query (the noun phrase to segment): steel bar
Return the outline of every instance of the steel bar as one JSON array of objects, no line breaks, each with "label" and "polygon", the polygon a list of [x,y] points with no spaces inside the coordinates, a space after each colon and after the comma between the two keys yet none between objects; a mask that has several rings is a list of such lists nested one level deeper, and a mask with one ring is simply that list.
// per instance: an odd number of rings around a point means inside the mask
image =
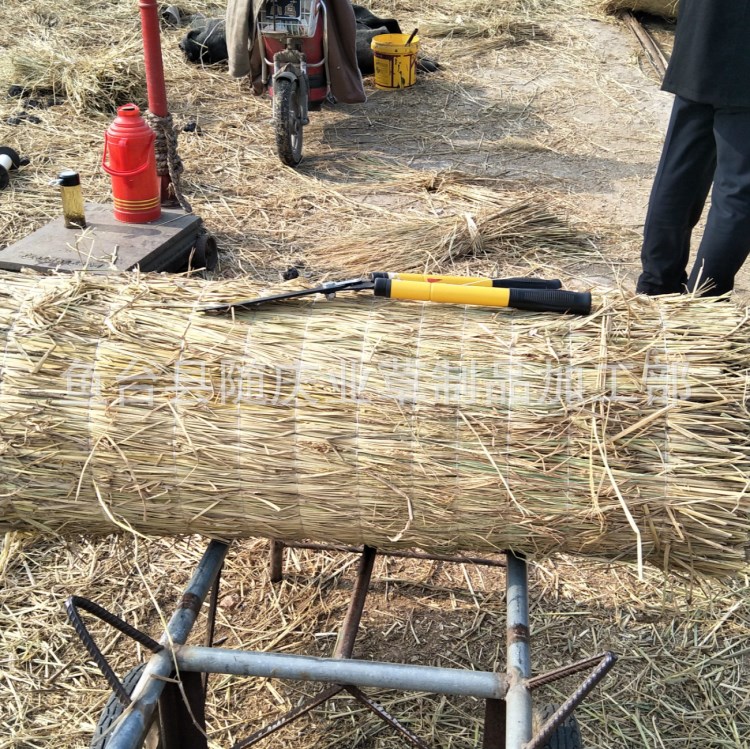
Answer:
[{"label": "steel bar", "polygon": [[344,686],[334,685],[323,690],[307,700],[249,736],[235,744],[231,749],[244,749],[256,743],[297,719],[308,712],[324,703],[344,690]]},{"label": "steel bar", "polygon": [[558,680],[591,668],[600,663],[608,655],[608,651],[594,656],[588,657],[570,665],[561,667],[545,673],[532,677],[527,680],[527,685],[531,691]]},{"label": "steel bar", "polygon": [[[164,74],[159,22],[159,13],[157,0],[139,0],[139,4],[144,50],[144,55],[148,103],[149,110],[156,116],[163,118],[169,115]],[[162,202],[169,201],[169,187],[171,180],[168,173],[160,176]]]},{"label": "steel bar", "polygon": [[114,729],[107,744],[107,749],[139,749],[152,722],[156,708],[167,678],[171,675],[174,669],[174,662],[170,644],[181,645],[186,641],[206,596],[221,568],[229,545],[213,540],[207,548],[183,595],[181,605],[173,615],[160,642],[165,648],[151,658],[132,694],[133,705]]},{"label": "steel bar", "polygon": [[179,646],[174,649],[174,656],[180,670],[321,682],[407,691],[423,691],[438,694],[475,696],[480,698],[502,699],[507,692],[507,679],[505,674],[436,667],[296,655],[189,646]]},{"label": "steel bar", "polygon": [[[345,618],[333,654],[333,658],[351,658],[358,629],[363,611],[376,554],[376,550],[366,546],[362,551],[354,587]],[[234,749],[251,746],[282,727],[290,723],[342,691],[344,687],[336,685],[325,689],[246,738],[236,744]],[[283,550],[287,544],[272,539],[270,552],[271,582],[278,582],[283,578]]]},{"label": "steel bar", "polygon": [[[503,568],[507,565],[505,561],[473,556],[434,554],[423,552],[391,550],[385,551],[378,549],[378,555],[397,558],[414,559],[486,566]],[[364,547],[306,542],[293,542],[284,544],[289,548],[362,554]]]},{"label": "steel bar", "polygon": [[367,696],[359,688],[352,686],[347,686],[347,691],[358,701],[366,707],[398,733],[410,744],[418,749],[430,749],[432,748],[419,737],[413,733],[396,718],[389,713],[384,707]]},{"label": "steel bar", "polygon": [[160,749],[208,749],[205,716],[205,693],[203,689],[201,674],[193,673],[184,673],[181,678],[181,682],[173,681],[166,684],[159,699],[160,737]]},{"label": "steel bar", "polygon": [[284,543],[276,540],[272,540],[270,546],[269,562],[270,566],[270,579],[272,583],[280,583],[283,577],[283,551],[285,547]]},{"label": "steel bar", "polygon": [[575,691],[542,726],[535,737],[523,745],[523,749],[539,749],[547,744],[547,741],[555,730],[574,710],[597,685],[614,665],[617,659],[616,655],[608,651],[594,670]]},{"label": "steel bar", "polygon": [[507,558],[506,595],[507,619],[507,670],[508,688],[506,698],[506,749],[521,749],[531,739],[532,723],[532,705],[531,694],[525,680],[531,676],[528,601],[528,578],[526,560],[509,552]]},{"label": "steel bar", "polygon": [[[204,643],[207,647],[211,647],[214,643],[216,615],[221,581],[222,564],[218,571],[210,592],[209,605]],[[201,678],[204,694],[207,692],[209,674],[203,674]]]},{"label": "steel bar", "polygon": [[482,749],[503,749],[505,746],[506,722],[506,703],[502,700],[487,699],[485,703],[484,730],[483,737]]},{"label": "steel bar", "polygon": [[131,703],[130,697],[93,638],[78,612],[79,607],[128,636],[153,652],[159,652],[163,647],[147,635],[96,603],[80,596],[70,596],[66,601],[65,606],[68,617],[75,630],[91,657],[99,667],[108,684],[122,705],[126,707]]},{"label": "steel bar", "polygon": [[359,563],[353,591],[341,630],[333,654],[333,658],[351,658],[367,595],[377,552],[373,547],[365,546],[362,552]]}]

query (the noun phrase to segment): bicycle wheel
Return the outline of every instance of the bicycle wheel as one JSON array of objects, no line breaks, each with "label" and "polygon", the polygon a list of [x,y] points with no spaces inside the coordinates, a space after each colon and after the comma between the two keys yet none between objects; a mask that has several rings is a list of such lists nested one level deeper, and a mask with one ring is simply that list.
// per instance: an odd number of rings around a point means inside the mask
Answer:
[{"label": "bicycle wheel", "polygon": [[290,166],[297,166],[302,159],[303,129],[299,85],[298,81],[281,78],[273,82],[273,114],[277,151],[282,162]]}]

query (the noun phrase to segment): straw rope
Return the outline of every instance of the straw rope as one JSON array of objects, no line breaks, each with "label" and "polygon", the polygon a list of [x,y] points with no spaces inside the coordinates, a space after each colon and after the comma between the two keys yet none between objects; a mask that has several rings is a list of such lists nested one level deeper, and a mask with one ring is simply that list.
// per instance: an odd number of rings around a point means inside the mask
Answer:
[{"label": "straw rope", "polygon": [[96,534],[125,529],[148,535],[199,533],[222,538],[256,536],[421,547],[431,551],[512,549],[542,556],[557,551],[650,563],[687,574],[727,575],[746,568],[750,533],[750,425],[747,406],[750,360],[747,310],[725,300],[682,297],[651,299],[608,292],[589,318],[394,302],[365,296],[278,304],[225,317],[202,314],[200,305],[251,297],[262,290],[244,281],[209,282],[174,277],[98,276],[46,277],[5,273],[0,279],[0,347],[4,352],[0,389],[0,529]]},{"label": "straw rope", "polygon": [[156,135],[156,139],[154,144],[157,173],[161,176],[168,175],[174,191],[175,197],[185,212],[192,213],[192,208],[182,192],[181,177],[185,169],[177,150],[177,133],[171,113],[161,118],[150,111],[145,111],[144,117]]}]

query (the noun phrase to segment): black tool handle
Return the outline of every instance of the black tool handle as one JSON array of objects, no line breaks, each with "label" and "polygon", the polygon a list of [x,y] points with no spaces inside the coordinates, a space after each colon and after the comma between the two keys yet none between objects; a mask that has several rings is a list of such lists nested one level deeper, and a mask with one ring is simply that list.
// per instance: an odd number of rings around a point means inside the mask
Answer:
[{"label": "black tool handle", "polygon": [[592,300],[591,292],[577,292],[561,290],[521,289],[511,287],[508,306],[518,309],[534,311],[568,313],[586,315],[591,313]]},{"label": "black tool handle", "polygon": [[562,288],[562,282],[558,279],[545,279],[529,277],[512,278],[492,279],[492,287],[503,288],[532,289],[540,289],[557,290]]}]

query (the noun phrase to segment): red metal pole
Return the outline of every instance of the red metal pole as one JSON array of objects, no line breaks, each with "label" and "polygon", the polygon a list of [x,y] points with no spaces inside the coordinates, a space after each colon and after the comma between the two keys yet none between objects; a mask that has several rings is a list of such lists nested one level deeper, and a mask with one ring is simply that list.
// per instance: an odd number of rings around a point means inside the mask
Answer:
[{"label": "red metal pole", "polygon": [[[157,4],[157,0],[139,0],[140,15],[141,19],[149,110],[158,117],[166,117],[169,113],[167,99],[160,39],[159,13]],[[161,176],[161,195],[162,203],[172,202],[169,189],[171,177],[167,174]]]}]

